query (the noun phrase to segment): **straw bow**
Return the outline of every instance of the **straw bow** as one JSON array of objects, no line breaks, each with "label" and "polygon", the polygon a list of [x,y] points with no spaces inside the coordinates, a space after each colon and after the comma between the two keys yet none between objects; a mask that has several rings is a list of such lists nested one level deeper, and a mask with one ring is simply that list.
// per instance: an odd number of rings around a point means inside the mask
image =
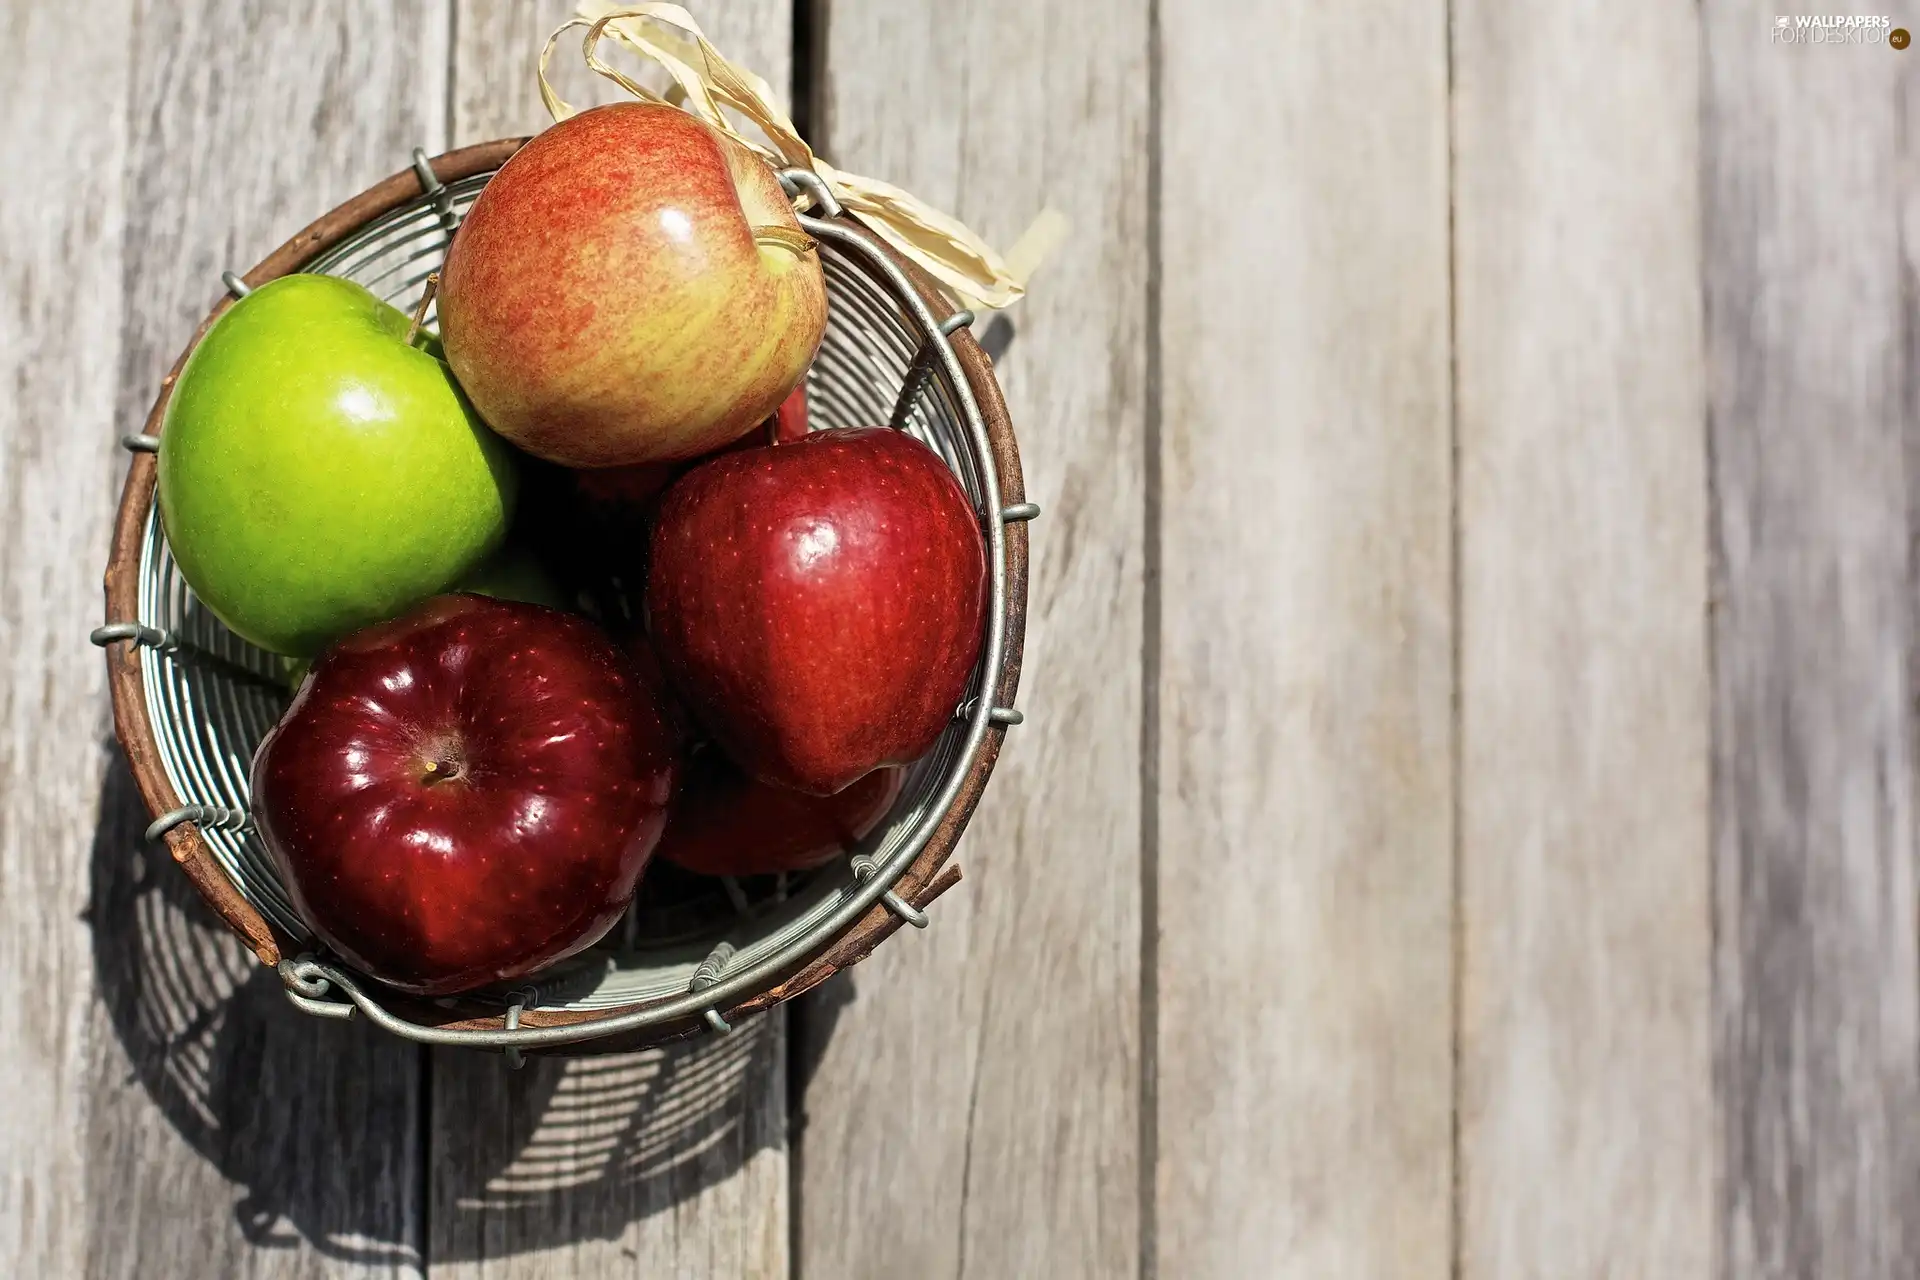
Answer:
[{"label": "straw bow", "polygon": [[[962,223],[890,183],[838,170],[814,154],[777,103],[768,82],[722,57],[684,7],[671,3],[641,3],[624,7],[588,0],[574,17],[553,32],[542,51],[537,66],[542,99],[555,122],[575,114],[575,109],[559,97],[546,77],[551,54],[562,34],[576,27],[587,27],[582,53],[588,67],[640,99],[682,107],[779,168],[806,168],[818,175],[844,209],[906,258],[925,270],[964,305],[976,310],[1004,308],[1023,296],[1029,275],[1065,235],[1066,221],[1056,210],[1045,209],[1006,255],[999,254]],[[674,82],[671,99],[651,91],[600,58],[597,47],[606,35],[665,69]],[[762,130],[774,148],[742,134],[724,112],[730,107]]]}]

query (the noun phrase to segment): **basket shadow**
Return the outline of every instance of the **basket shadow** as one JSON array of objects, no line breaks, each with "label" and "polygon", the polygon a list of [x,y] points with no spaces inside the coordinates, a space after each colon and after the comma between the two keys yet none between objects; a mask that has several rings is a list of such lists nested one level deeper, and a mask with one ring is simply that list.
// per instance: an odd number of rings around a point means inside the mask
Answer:
[{"label": "basket shadow", "polygon": [[783,1016],[751,1018],[726,1037],[708,1036],[657,1048],[572,1059],[532,1059],[519,1071],[505,1071],[496,1058],[437,1051],[433,1077],[434,1155],[430,1200],[431,1256],[436,1260],[476,1260],[559,1247],[586,1240],[621,1240],[635,1224],[713,1192],[721,1198],[708,1211],[735,1198],[747,1212],[736,1215],[742,1232],[753,1230],[758,1195],[785,1188],[785,1165],[777,1157],[786,1144]]},{"label": "basket shadow", "polygon": [[[740,1176],[785,1179],[777,1154],[787,1141],[784,1016],[755,1017],[726,1037],[705,1037],[660,1048],[578,1059],[533,1059],[511,1072],[498,1055],[421,1049],[356,1021],[344,1024],[305,1017],[286,1002],[278,977],[253,959],[160,851],[141,845],[145,813],[121,753],[110,747],[91,858],[90,926],[99,1006],[121,1052],[106,1071],[139,1087],[171,1129],[235,1190],[231,1211],[239,1234],[255,1248],[311,1247],[342,1261],[382,1266],[499,1256],[621,1236],[630,1226]],[[176,1201],[174,1188],[136,1184],[178,1175],[165,1161],[107,1172],[109,1202]],[[147,1124],[124,1106],[100,1124]]]},{"label": "basket shadow", "polygon": [[[417,1182],[421,1050],[379,1036],[372,1028],[303,1018],[285,1001],[277,975],[257,963],[160,849],[142,842],[146,815],[122,755],[110,746],[91,858],[89,922],[99,1004],[122,1054],[117,1073],[140,1088],[177,1135],[235,1190],[231,1211],[239,1236],[258,1248],[290,1248],[303,1237],[328,1255],[372,1265],[416,1264],[421,1256]],[[116,1170],[112,1176],[131,1183],[117,1198],[174,1202],[180,1192],[156,1180],[199,1177],[170,1158]],[[151,1111],[122,1106],[117,1122],[151,1128]]]}]

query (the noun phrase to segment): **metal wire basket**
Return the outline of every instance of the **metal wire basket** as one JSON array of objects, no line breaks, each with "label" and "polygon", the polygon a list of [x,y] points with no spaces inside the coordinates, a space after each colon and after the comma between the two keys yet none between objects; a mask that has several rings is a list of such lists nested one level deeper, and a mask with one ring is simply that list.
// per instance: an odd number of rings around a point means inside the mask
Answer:
[{"label": "metal wire basket", "polygon": [[[968,331],[972,314],[954,310],[928,282],[849,216],[810,171],[780,175],[819,247],[830,299],[826,336],[808,378],[810,420],[817,428],[888,423],[931,445],[950,466],[979,511],[988,549],[990,599],[981,658],[953,723],[930,754],[913,767],[894,810],[847,858],[804,876],[713,882],[664,870],[665,890],[652,870],[627,918],[597,948],[529,981],[449,999],[424,1000],[388,990],[323,954],[293,909],[248,818],[250,759],[288,701],[278,659],[237,638],[197,602],[170,558],[155,502],[157,434],[173,384],[189,353],[231,300],[218,303],[164,381],[143,433],[123,439],[134,455],[122,496],[106,580],[107,623],[91,635],[106,650],[117,732],[153,821],[146,837],[164,842],[201,894],[264,964],[276,966],[292,1003],[313,1016],[366,1019],[415,1042],[499,1050],[516,1066],[523,1052],[594,1052],[660,1042],[709,1029],[725,1033],[738,1018],[794,996],[862,958],[903,923],[926,926],[925,906],[960,878],[947,861],[988,780],[1006,730],[1023,719],[1013,708],[1024,632],[1027,522],[1039,509],[1024,500],[1017,448],[990,362]],[[223,277],[233,297],[289,272],[312,271],[350,278],[411,311],[478,190],[526,139],[510,139],[426,157],[318,220],[244,275]]]}]

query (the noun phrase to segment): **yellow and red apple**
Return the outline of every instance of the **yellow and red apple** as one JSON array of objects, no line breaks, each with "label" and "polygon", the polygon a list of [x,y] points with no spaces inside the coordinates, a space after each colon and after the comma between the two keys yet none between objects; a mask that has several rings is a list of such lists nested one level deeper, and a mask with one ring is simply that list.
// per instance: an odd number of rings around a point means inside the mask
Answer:
[{"label": "yellow and red apple", "polygon": [[531,454],[573,468],[600,468],[695,458],[732,442],[774,413],[802,379],[824,332],[828,303],[816,245],[805,235],[769,164],[683,110],[660,104],[619,102],[585,111],[540,133],[505,164],[475,201],[450,248],[440,286],[439,316],[446,357],[473,405],[494,430]]}]

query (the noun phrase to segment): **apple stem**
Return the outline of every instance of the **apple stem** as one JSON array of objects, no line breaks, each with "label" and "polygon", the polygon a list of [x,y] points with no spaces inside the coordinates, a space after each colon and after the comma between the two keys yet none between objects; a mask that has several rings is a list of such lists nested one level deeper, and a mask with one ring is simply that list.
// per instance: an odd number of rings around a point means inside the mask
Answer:
[{"label": "apple stem", "polygon": [[432,272],[426,277],[424,291],[413,312],[405,340],[407,345],[412,346],[422,326],[427,309],[435,297],[440,278],[438,272]]}]

